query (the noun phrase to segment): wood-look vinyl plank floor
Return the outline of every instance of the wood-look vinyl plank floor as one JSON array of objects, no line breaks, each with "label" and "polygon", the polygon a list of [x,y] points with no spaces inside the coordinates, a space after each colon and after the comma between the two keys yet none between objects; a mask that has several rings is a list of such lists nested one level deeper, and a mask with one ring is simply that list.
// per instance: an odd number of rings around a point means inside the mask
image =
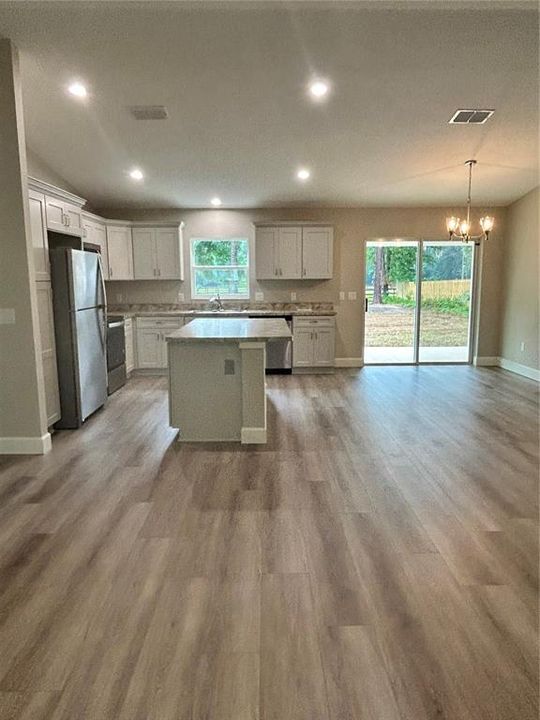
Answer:
[{"label": "wood-look vinyl plank floor", "polygon": [[335,375],[268,377],[269,441],[266,446],[240,446],[232,443],[178,444],[167,422],[167,391],[165,378],[135,377],[77,432],[59,432],[47,457],[0,457],[0,720],[537,720],[538,708],[538,385],[505,371],[469,367],[427,366],[340,370]]}]

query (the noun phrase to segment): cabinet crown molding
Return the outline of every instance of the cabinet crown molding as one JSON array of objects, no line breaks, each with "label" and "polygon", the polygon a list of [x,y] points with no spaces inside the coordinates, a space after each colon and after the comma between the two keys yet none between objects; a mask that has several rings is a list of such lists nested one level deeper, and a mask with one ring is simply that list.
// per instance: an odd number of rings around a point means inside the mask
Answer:
[{"label": "cabinet crown molding", "polygon": [[304,226],[327,227],[333,227],[332,223],[308,220],[297,220],[295,221],[287,220],[285,221],[254,221],[253,224],[256,228],[261,227],[300,227]]},{"label": "cabinet crown molding", "polygon": [[31,176],[27,176],[28,188],[42,193],[68,202],[82,208],[86,204],[87,200],[68,191]]}]

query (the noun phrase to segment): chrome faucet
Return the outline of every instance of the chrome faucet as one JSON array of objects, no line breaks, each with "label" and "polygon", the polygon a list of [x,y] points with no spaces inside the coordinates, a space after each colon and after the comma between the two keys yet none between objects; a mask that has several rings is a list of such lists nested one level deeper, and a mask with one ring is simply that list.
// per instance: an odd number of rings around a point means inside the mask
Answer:
[{"label": "chrome faucet", "polygon": [[221,300],[219,292],[218,292],[216,296],[212,297],[209,302],[212,307],[212,310],[224,311],[225,308],[224,308],[222,300]]}]

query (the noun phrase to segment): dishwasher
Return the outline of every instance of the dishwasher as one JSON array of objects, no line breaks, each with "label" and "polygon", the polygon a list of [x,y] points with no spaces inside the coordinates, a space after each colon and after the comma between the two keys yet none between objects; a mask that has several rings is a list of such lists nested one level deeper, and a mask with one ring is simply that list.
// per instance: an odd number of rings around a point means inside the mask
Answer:
[{"label": "dishwasher", "polygon": [[[292,338],[286,338],[284,339],[268,340],[266,346],[266,374],[292,374]],[[275,316],[250,314],[248,319],[284,319],[292,333],[292,315]]]}]

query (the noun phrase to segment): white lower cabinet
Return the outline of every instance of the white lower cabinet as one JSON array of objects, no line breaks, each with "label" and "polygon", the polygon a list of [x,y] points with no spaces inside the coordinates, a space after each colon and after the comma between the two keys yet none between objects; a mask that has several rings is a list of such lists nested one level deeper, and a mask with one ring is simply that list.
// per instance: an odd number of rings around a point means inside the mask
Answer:
[{"label": "white lower cabinet", "polygon": [[58,381],[56,356],[51,282],[37,282],[36,287],[38,307],[41,353],[43,368],[46,402],[47,423],[49,427],[59,420],[61,416]]},{"label": "white lower cabinet", "polygon": [[335,317],[318,316],[320,317],[294,317],[293,322],[293,368],[316,368],[333,367],[335,362]]},{"label": "white lower cabinet", "polygon": [[126,318],[124,326],[125,336],[125,353],[126,371],[129,375],[135,366],[134,337],[133,328],[133,322],[132,318]]},{"label": "white lower cabinet", "polygon": [[165,369],[167,366],[167,345],[165,337],[172,332],[180,328],[183,324],[183,317],[161,317],[139,317],[136,321],[136,367],[139,369]]}]

